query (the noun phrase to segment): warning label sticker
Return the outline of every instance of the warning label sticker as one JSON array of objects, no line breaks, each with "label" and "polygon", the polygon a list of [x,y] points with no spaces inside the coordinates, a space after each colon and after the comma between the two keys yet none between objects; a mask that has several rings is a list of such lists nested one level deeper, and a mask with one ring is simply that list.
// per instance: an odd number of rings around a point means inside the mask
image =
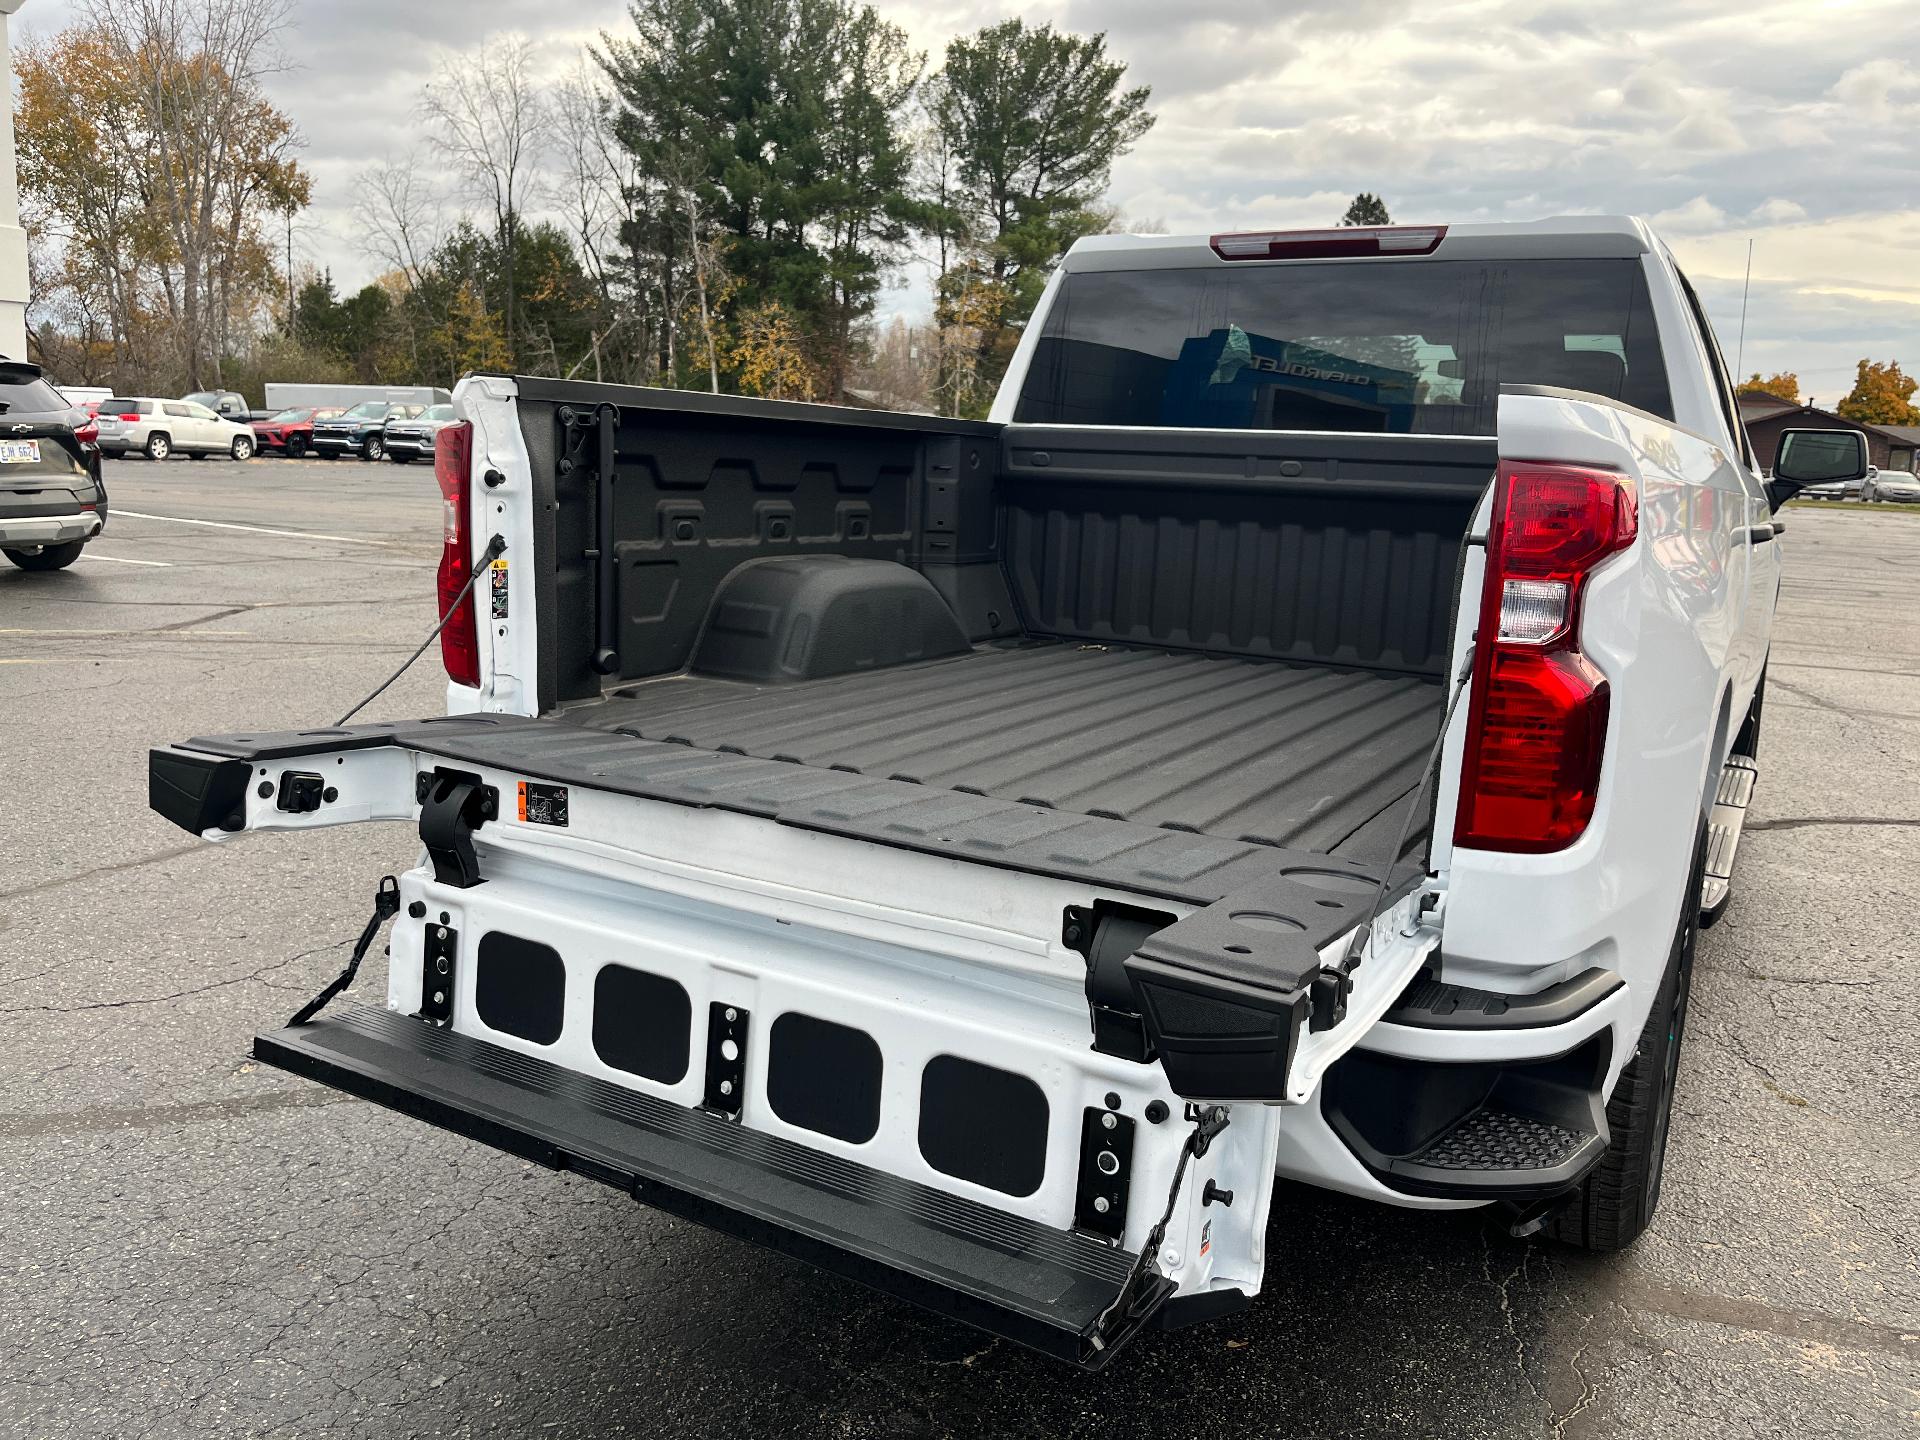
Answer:
[{"label": "warning label sticker", "polygon": [[491,567],[491,615],[494,620],[503,620],[509,618],[508,560],[503,556],[495,559]]},{"label": "warning label sticker", "polygon": [[521,781],[518,785],[518,819],[525,823],[563,827],[568,825],[568,790],[563,786]]}]

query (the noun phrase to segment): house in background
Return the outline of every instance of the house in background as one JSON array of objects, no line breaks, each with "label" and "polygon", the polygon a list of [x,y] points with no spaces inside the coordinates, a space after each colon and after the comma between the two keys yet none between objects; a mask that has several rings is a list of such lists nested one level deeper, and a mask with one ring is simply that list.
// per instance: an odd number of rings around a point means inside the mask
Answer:
[{"label": "house in background", "polygon": [[1777,452],[1781,433],[1790,428],[1850,429],[1862,433],[1867,439],[1870,463],[1882,470],[1916,471],[1916,452],[1920,450],[1920,426],[1881,426],[1856,422],[1829,411],[1790,401],[1759,391],[1745,391],[1738,396],[1740,413],[1759,465],[1770,472]]}]

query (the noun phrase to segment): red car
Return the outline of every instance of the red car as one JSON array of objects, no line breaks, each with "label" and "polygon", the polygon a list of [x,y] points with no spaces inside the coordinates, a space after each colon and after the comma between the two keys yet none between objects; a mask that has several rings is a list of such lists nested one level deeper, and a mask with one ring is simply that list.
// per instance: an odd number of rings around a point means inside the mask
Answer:
[{"label": "red car", "polygon": [[313,420],[333,418],[343,413],[342,407],[301,407],[284,410],[266,420],[251,422],[258,449],[261,453],[278,452],[289,458],[298,458],[312,450]]}]

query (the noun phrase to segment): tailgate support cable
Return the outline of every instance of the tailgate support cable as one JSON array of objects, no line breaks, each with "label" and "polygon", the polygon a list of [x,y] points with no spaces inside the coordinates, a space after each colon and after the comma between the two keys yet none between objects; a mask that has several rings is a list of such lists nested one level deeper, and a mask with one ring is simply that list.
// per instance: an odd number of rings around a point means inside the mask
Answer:
[{"label": "tailgate support cable", "polygon": [[1205,1156],[1214,1138],[1230,1124],[1229,1107],[1217,1105],[1188,1108],[1195,1119],[1194,1126],[1180,1150],[1163,1213],[1151,1230],[1113,1301],[1101,1312],[1087,1339],[1096,1353],[1121,1343],[1148,1320],[1174,1286],[1174,1282],[1155,1267],[1184,1182],[1190,1159]]},{"label": "tailgate support cable", "polygon": [[1352,974],[1371,953],[1374,934],[1397,861],[1404,850],[1421,796],[1436,777],[1456,709],[1469,688],[1476,646],[1469,644],[1425,766],[1408,797],[1394,843],[1383,862],[1366,918],[1352,934],[1339,963],[1321,969],[1313,980],[1311,1029],[1318,1031],[1331,1028],[1345,1018]]},{"label": "tailgate support cable", "polygon": [[416,650],[383,682],[335,722],[335,726],[343,726],[383,692],[415,663],[441,632],[471,591],[478,578],[507,547],[507,541],[496,533],[490,540],[463,587]]},{"label": "tailgate support cable", "polygon": [[396,877],[387,874],[379,883],[376,893],[374,910],[357,941],[345,970],[324,988],[287,1022],[287,1029],[303,1026],[323,1009],[333,998],[351,985],[359,967],[383,924],[398,912],[400,897]]}]

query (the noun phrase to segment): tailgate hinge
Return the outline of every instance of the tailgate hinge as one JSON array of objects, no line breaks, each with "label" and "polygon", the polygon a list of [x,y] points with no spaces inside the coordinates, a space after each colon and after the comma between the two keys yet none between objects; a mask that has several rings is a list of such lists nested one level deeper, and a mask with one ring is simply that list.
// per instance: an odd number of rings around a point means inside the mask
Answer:
[{"label": "tailgate hinge", "polygon": [[1135,988],[1124,963],[1147,937],[1175,921],[1172,915],[1096,900],[1092,907],[1067,906],[1062,917],[1062,943],[1085,958],[1087,969],[1085,987],[1095,1051],[1139,1063],[1151,1062],[1156,1054]]},{"label": "tailgate hinge", "polygon": [[421,806],[419,833],[433,863],[436,882],[456,888],[472,888],[482,882],[471,833],[486,821],[498,818],[498,790],[471,773],[437,768],[416,778],[417,793]]}]

